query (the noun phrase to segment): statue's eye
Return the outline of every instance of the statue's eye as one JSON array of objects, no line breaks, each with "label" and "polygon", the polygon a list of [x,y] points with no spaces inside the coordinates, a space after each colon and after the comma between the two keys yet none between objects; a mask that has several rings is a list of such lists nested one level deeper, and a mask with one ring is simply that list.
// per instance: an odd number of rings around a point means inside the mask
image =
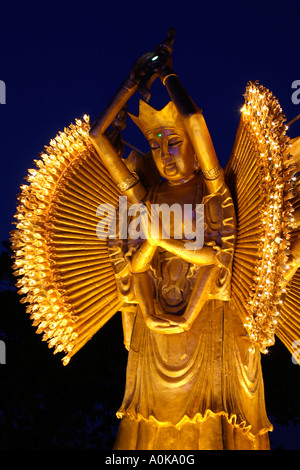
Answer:
[{"label": "statue's eye", "polygon": [[155,141],[151,141],[150,144],[151,149],[154,150],[160,149],[160,147],[159,143]]},{"label": "statue's eye", "polygon": [[175,138],[177,139],[170,139],[168,143],[168,146],[171,147],[175,147],[179,145],[184,141],[181,139]]}]

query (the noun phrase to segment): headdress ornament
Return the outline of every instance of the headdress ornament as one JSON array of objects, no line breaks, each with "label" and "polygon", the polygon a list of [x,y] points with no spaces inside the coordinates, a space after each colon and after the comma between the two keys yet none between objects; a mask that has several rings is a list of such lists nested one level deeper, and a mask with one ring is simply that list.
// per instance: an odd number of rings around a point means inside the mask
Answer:
[{"label": "headdress ornament", "polygon": [[173,102],[171,100],[162,110],[157,110],[144,101],[140,99],[139,106],[139,116],[136,116],[130,113],[128,113],[131,118],[134,122],[141,130],[146,137],[148,133],[157,129],[164,128],[183,128],[183,123],[177,110]]}]

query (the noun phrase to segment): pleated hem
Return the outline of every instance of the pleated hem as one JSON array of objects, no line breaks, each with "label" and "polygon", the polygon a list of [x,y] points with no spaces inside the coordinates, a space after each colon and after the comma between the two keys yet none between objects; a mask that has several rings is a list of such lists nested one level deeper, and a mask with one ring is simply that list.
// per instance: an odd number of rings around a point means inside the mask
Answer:
[{"label": "pleated hem", "polygon": [[114,450],[170,450],[178,451],[191,450],[197,451],[202,450],[269,450],[270,448],[268,429],[260,430],[260,434],[255,437],[250,432],[249,426],[242,427],[236,424],[234,426],[234,420],[229,421],[224,413],[215,414],[213,413],[208,413],[206,419],[190,422],[181,423],[180,427],[164,423],[160,426],[156,420],[135,419],[127,415],[122,418],[114,446]]},{"label": "pleated hem", "polygon": [[173,427],[180,431],[185,424],[201,423],[206,421],[210,418],[218,416],[220,417],[224,417],[230,425],[242,431],[250,439],[254,439],[267,433],[273,431],[273,425],[269,421],[259,430],[253,433],[253,425],[247,424],[246,420],[239,420],[236,414],[232,414],[230,415],[224,411],[214,412],[210,410],[206,410],[205,414],[198,413],[192,418],[186,415],[176,424],[170,421],[161,422],[151,415],[147,418],[140,414],[141,413],[134,414],[127,411],[123,411],[119,410],[116,414],[119,419],[126,417],[137,422],[143,422],[153,424],[157,427]]}]

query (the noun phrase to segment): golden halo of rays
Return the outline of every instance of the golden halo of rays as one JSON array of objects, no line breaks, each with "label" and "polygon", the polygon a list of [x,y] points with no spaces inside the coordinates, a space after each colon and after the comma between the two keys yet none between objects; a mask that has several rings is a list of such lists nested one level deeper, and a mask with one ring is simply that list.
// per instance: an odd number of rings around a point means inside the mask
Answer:
[{"label": "golden halo of rays", "polygon": [[26,310],[30,315],[37,333],[42,333],[50,348],[54,348],[54,353],[64,352],[63,365],[67,364],[72,356],[118,311],[120,306],[113,269],[109,259],[106,240],[101,240],[97,237],[96,230],[99,219],[96,215],[98,205],[107,202],[117,207],[119,193],[88,139],[90,125],[89,118],[86,114],[82,120],[78,120],[52,139],[39,160],[35,160],[36,168],[28,170],[27,184],[22,185],[16,215],[16,229],[12,233],[11,241],[14,252],[14,273],[18,278],[16,284],[22,297],[21,302],[28,304]]},{"label": "golden halo of rays", "polygon": [[254,351],[256,344],[264,354],[274,342],[274,336],[285,291],[284,274],[287,268],[290,232],[293,225],[293,207],[289,200],[293,197],[293,170],[289,162],[289,139],[286,134],[285,116],[277,100],[270,91],[257,82],[249,82],[245,95],[245,101],[231,157],[226,167],[225,174],[236,204],[238,226],[233,268],[232,287],[233,300],[240,313],[253,346],[249,350]]}]

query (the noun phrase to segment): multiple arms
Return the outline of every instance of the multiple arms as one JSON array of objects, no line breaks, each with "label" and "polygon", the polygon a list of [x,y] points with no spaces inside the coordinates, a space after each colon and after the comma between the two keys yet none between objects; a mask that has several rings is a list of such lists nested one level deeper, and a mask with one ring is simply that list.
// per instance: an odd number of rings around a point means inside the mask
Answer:
[{"label": "multiple arms", "polygon": [[[154,330],[167,333],[176,333],[188,329],[206,300],[212,285],[216,280],[220,266],[216,256],[216,251],[220,247],[204,247],[198,250],[186,250],[183,241],[171,239],[152,240],[150,235],[133,257],[131,266],[134,280],[135,292],[147,325]],[[90,132],[90,139],[115,182],[132,203],[138,202],[144,199],[145,191],[139,181],[134,178],[107,138],[105,132],[116,116],[134,93],[140,89],[147,98],[150,94],[147,88],[158,75],[166,88],[180,115],[193,146],[209,192],[214,193],[220,189],[224,182],[222,171],[219,167],[218,160],[208,130],[201,112],[193,102],[174,72],[172,66],[171,55],[173,38],[169,37],[165,42],[159,45],[153,53],[146,54],[136,62],[129,77],[123,83],[107,107],[94,124]],[[163,319],[156,316],[154,307],[152,287],[147,272],[157,247],[161,247],[183,259],[196,265],[209,267],[203,274],[199,276],[184,316],[180,317],[167,316]]]}]

